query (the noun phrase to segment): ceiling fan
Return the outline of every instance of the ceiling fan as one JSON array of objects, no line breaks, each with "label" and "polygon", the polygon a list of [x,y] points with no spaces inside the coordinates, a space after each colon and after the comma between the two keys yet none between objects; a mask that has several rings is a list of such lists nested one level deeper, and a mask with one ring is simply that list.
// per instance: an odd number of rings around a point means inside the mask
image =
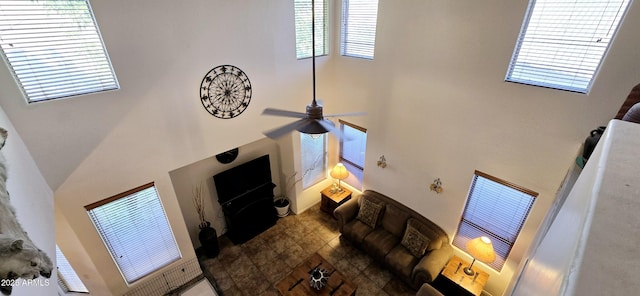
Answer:
[{"label": "ceiling fan", "polygon": [[311,24],[312,28],[312,56],[313,90],[313,98],[311,104],[307,105],[305,113],[271,108],[266,108],[262,114],[267,115],[296,118],[300,118],[298,120],[280,127],[264,132],[266,136],[273,139],[278,138],[292,131],[297,130],[302,133],[309,134],[323,134],[329,132],[333,133],[338,137],[342,136],[340,130],[336,128],[333,122],[324,118],[331,117],[358,116],[366,114],[363,112],[358,112],[338,114],[323,115],[323,107],[316,99],[315,50],[315,1],[311,0],[311,4],[312,20]]}]

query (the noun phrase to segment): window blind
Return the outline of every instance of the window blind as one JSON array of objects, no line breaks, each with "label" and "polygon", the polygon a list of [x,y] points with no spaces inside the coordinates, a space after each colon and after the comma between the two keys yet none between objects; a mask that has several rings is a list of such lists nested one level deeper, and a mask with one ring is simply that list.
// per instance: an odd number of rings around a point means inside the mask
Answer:
[{"label": "window blind", "polygon": [[343,0],[342,12],[341,37],[340,49],[342,55],[346,56],[370,59],[374,58],[375,41],[378,5],[378,0]]},{"label": "window blind", "polygon": [[365,163],[365,158],[367,134],[367,130],[364,128],[342,120],[339,120],[342,137],[340,137],[340,145],[339,158],[351,175],[344,181],[356,188],[362,188]]},{"label": "window blind", "polygon": [[[311,17],[312,13],[311,9],[312,5],[312,0],[295,0],[294,3],[295,30],[296,34],[296,55],[297,59],[310,58],[312,55],[311,51],[312,43],[312,34],[311,29],[312,21]],[[316,50],[315,54],[318,56],[327,55],[328,51],[328,20],[328,6],[325,0],[315,0],[315,30],[316,38],[315,42]]]},{"label": "window blind", "polygon": [[127,283],[131,283],[181,258],[179,251],[164,210],[153,183],[150,183],[85,207],[98,232]]},{"label": "window blind", "polygon": [[496,255],[496,261],[487,264],[498,271],[502,268],[518,236],[534,202],[537,193],[483,173],[476,170],[471,186],[463,214],[453,244],[462,250],[466,250],[466,244],[469,240],[485,235],[491,239]]},{"label": "window blind", "polygon": [[589,91],[597,72],[626,12],[630,2],[629,0],[531,0],[509,67],[506,77],[507,81],[540,86],[576,92],[585,93]]},{"label": "window blind", "polygon": [[366,129],[357,126],[344,121],[340,121],[342,132],[344,136],[340,138],[341,151],[340,149],[340,158],[356,166],[362,171],[364,167],[366,144]]},{"label": "window blind", "polygon": [[75,271],[70,264],[67,259],[56,244],[56,261],[58,276],[58,282],[63,290],[63,291],[67,292],[86,293],[90,292],[88,290],[82,282]]},{"label": "window blind", "polygon": [[84,0],[68,0],[64,1],[46,0],[35,1],[29,0],[0,0],[0,45],[3,56],[28,102],[35,102],[86,94],[102,91],[118,89],[119,86],[113,70],[88,1]]}]

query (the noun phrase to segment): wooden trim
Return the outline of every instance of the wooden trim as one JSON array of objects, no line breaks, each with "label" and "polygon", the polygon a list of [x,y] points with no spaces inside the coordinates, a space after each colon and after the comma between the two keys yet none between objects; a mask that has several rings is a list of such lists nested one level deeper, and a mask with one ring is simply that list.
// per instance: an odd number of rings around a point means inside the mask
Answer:
[{"label": "wooden trim", "polygon": [[367,132],[367,129],[356,125],[348,122],[341,119],[339,119],[339,123],[349,126],[362,132],[365,133]]},{"label": "wooden trim", "polygon": [[140,186],[119,194],[113,196],[93,203],[85,206],[85,209],[88,211],[109,203],[114,201],[128,196],[138,192],[149,188],[154,186],[154,182],[150,182],[150,183]]},{"label": "wooden trim", "polygon": [[480,171],[476,170],[475,170],[474,174],[478,176],[480,176],[498,183],[517,190],[526,194],[530,195],[535,198],[539,195],[537,192],[528,189],[523,187],[504,180],[490,175]]}]

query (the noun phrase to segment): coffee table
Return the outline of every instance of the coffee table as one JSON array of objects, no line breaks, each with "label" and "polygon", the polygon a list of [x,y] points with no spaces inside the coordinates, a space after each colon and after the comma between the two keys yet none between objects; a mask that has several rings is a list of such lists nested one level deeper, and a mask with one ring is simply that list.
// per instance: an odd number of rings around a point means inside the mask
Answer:
[{"label": "coffee table", "polygon": [[[312,295],[348,296],[354,296],[357,286],[338,271],[322,257],[319,254],[315,253],[304,262],[298,266],[289,274],[277,283],[276,287],[281,295],[303,296]],[[312,289],[309,283],[310,277],[309,273],[314,267],[319,267],[324,269],[331,273],[326,286],[319,290]]]}]

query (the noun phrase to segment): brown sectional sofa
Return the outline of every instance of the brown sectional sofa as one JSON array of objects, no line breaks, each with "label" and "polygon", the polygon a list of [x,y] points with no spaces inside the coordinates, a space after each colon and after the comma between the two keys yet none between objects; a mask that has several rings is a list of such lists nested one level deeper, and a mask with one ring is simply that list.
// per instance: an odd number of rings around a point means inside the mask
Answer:
[{"label": "brown sectional sofa", "polygon": [[409,208],[387,196],[372,190],[366,190],[360,196],[352,199],[335,209],[334,215],[338,220],[341,235],[355,246],[365,251],[417,290],[425,283],[430,283],[436,278],[451,257],[453,252],[448,235],[436,224]]}]

